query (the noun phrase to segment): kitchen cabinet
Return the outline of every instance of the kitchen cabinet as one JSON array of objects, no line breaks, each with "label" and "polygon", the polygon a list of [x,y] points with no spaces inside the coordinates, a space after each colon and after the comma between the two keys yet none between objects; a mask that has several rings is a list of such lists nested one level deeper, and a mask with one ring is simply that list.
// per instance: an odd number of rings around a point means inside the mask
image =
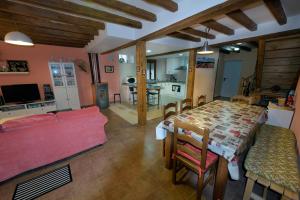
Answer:
[{"label": "kitchen cabinet", "polygon": [[175,57],[177,58],[167,58],[166,63],[166,74],[177,74],[178,72],[177,68],[181,66],[187,66],[187,58],[185,57],[179,57],[181,58]]}]

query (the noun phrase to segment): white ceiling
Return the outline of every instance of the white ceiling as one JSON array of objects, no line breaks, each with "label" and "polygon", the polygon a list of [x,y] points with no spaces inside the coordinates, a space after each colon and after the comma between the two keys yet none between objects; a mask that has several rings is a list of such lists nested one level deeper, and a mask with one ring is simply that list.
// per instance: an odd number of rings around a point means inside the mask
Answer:
[{"label": "white ceiling", "polygon": [[[91,3],[79,0],[68,0],[79,4],[92,7],[97,9],[111,12],[115,14],[140,21],[143,25],[143,29],[136,29],[110,23],[106,23],[106,30],[100,34],[102,34],[101,39],[97,38],[89,43],[86,47],[88,51],[100,53],[114,48],[136,39],[167,26],[192,15],[198,13],[211,7],[224,2],[226,0],[175,0],[178,4],[178,11],[174,13],[153,5],[147,3],[141,0],[121,0],[121,1],[149,11],[155,13],[157,17],[157,22],[151,22],[130,16],[130,15]],[[288,18],[288,23],[282,26],[278,25],[271,13],[263,3],[247,8],[243,10],[252,20],[258,24],[258,30],[253,32],[248,30],[236,22],[226,16],[221,16],[216,19],[219,22],[235,30],[235,34],[232,36],[225,35],[212,30],[209,32],[216,35],[216,39],[208,41],[213,44],[250,37],[277,32],[300,28],[300,5],[299,0],[281,0],[286,14]],[[203,38],[201,42],[193,42],[167,37],[147,42],[147,47],[153,51],[149,54],[155,54],[178,50],[187,48],[200,47],[203,43]],[[195,25],[194,28],[205,31],[205,27],[200,25]]]}]

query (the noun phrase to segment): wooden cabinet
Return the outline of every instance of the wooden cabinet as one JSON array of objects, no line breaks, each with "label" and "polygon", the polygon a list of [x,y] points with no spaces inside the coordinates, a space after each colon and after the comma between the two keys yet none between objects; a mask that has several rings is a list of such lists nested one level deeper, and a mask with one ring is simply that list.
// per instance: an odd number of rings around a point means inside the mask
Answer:
[{"label": "wooden cabinet", "polygon": [[51,62],[50,61],[49,66],[51,77],[53,84],[53,88],[55,99],[57,103],[57,106],[58,110],[69,109],[80,109],[80,105],[78,92],[77,83],[74,64],[73,63]]}]

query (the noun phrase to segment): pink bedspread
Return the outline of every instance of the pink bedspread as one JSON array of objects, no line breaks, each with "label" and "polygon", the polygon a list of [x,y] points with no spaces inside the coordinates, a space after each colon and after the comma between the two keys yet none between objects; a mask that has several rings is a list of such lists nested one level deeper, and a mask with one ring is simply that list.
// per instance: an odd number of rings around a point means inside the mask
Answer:
[{"label": "pink bedspread", "polygon": [[1,125],[0,136],[0,182],[8,179],[27,171],[43,166],[68,157],[106,142],[106,136],[104,126],[107,122],[107,118],[102,114],[99,111],[97,107],[88,108],[76,111],[63,112],[56,115],[53,114],[37,115],[9,121]]}]

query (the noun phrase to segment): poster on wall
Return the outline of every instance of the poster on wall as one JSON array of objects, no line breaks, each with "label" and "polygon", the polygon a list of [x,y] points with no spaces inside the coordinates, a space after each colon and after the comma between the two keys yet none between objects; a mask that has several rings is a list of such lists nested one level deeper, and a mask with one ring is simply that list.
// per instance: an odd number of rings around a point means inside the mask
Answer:
[{"label": "poster on wall", "polygon": [[214,68],[215,59],[214,58],[206,57],[197,57],[196,66],[196,68]]},{"label": "poster on wall", "polygon": [[21,60],[9,60],[7,61],[8,67],[8,71],[11,72],[29,72],[28,64],[27,61]]}]

